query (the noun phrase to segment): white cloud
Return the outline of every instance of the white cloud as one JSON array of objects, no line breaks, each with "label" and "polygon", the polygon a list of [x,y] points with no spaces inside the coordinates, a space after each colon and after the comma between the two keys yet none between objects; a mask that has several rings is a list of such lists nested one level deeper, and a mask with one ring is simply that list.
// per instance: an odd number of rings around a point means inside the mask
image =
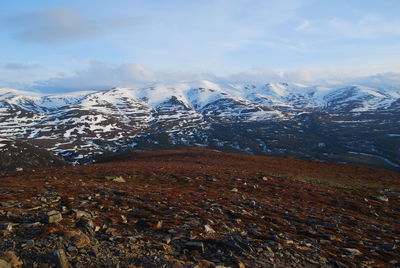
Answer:
[{"label": "white cloud", "polygon": [[31,88],[50,93],[79,90],[97,90],[106,89],[114,87],[139,87],[148,86],[156,82],[171,83],[184,81],[205,79],[217,82],[246,82],[260,84],[271,82],[294,82],[312,85],[338,86],[354,84],[377,87],[389,86],[400,87],[400,74],[388,72],[370,75],[366,74],[350,74],[344,70],[327,70],[305,69],[279,70],[264,68],[255,68],[245,71],[223,76],[207,73],[197,73],[162,71],[152,71],[138,64],[129,62],[117,65],[110,65],[97,61],[91,61],[87,69],[68,75],[60,76],[37,82]]},{"label": "white cloud", "polygon": [[351,78],[344,81],[342,82],[345,83],[349,83],[363,85],[371,87],[379,87],[377,88],[386,87],[395,87],[399,88],[400,86],[400,73],[388,72],[384,73],[380,73],[372,75],[359,77],[357,78]]},{"label": "white cloud", "polygon": [[317,29],[314,25],[310,20],[305,19],[295,27],[295,30],[301,32],[310,32],[308,33],[316,32],[317,30]]},{"label": "white cloud", "polygon": [[12,33],[12,37],[20,41],[45,44],[55,44],[78,41],[97,37],[115,29],[128,27],[139,23],[140,18],[130,17],[115,19],[105,18],[101,20],[92,20],[85,17],[83,13],[77,10],[64,8],[55,8],[51,9],[44,9],[37,11],[20,14],[3,19],[2,21]]},{"label": "white cloud", "polygon": [[141,65],[133,63],[126,63],[115,66],[110,65],[97,61],[91,61],[88,69],[79,71],[69,75],[54,77],[47,80],[36,82],[34,87],[44,90],[54,90],[58,91],[69,90],[98,89],[104,89],[119,86],[127,86],[148,83],[155,81],[155,77],[154,73],[146,69]]},{"label": "white cloud", "polygon": [[10,63],[5,63],[3,66],[4,69],[9,70],[19,70],[19,71],[23,70],[27,70],[34,69],[39,67],[39,65],[34,63],[24,63],[12,62],[8,62]]}]

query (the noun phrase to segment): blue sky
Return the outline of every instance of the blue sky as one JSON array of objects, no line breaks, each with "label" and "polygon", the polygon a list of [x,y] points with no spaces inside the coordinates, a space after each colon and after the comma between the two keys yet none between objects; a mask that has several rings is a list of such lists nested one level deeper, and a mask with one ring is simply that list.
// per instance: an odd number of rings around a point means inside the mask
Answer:
[{"label": "blue sky", "polygon": [[96,0],[75,1],[53,0],[2,0],[0,12],[0,87],[10,87],[57,91],[131,85],[162,80],[172,80],[214,78],[275,80],[275,79],[317,82],[323,79],[339,80],[351,76],[369,76],[379,73],[390,73],[391,77],[400,70],[400,1],[396,0],[337,0],[333,1],[319,0],[201,0],[194,1],[174,0]]}]

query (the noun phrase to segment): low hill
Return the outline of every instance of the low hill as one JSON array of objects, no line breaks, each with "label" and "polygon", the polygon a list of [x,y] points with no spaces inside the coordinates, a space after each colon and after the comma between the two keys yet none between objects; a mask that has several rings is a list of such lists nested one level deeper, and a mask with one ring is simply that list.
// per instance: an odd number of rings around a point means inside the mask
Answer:
[{"label": "low hill", "polygon": [[63,160],[45,149],[41,149],[26,142],[16,140],[4,139],[0,139],[0,171],[5,170],[11,170],[29,168],[57,167],[66,166],[69,164]]}]

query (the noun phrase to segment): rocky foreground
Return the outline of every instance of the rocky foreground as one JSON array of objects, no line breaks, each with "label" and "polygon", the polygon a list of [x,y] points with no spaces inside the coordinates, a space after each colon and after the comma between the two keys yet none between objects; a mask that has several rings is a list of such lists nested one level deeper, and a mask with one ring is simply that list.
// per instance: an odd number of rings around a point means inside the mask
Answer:
[{"label": "rocky foreground", "polygon": [[354,166],[223,153],[208,150],[188,149],[187,150],[129,154],[95,165],[9,172],[0,179],[0,267],[215,267],[397,267],[400,263],[400,173]]}]

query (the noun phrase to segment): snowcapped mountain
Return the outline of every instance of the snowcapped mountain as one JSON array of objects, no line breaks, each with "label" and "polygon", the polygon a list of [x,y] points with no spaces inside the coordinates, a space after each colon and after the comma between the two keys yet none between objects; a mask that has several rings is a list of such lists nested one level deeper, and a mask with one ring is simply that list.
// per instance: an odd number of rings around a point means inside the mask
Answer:
[{"label": "snowcapped mountain", "polygon": [[[352,139],[344,137],[349,126],[356,127],[359,134],[377,130],[371,123],[378,124],[385,117],[387,122],[398,123],[391,126],[387,125],[388,131],[394,133],[378,134],[393,138],[387,134],[399,134],[399,117],[400,90],[357,86],[334,88],[288,83],[270,83],[259,85],[248,83],[216,83],[204,80],[200,81],[171,84],[157,83],[144,88],[115,88],[103,91],[87,91],[56,95],[50,95],[4,88],[0,90],[0,137],[22,140],[51,151],[72,163],[83,163],[93,161],[98,155],[115,151],[184,145],[207,146],[227,150],[245,151],[251,153],[292,155],[303,158],[344,160],[335,156],[329,156],[329,150],[324,148],[340,143],[343,148],[337,154],[347,152],[357,152],[385,157],[397,154],[388,149],[376,144],[375,140],[360,144]],[[398,157],[388,157],[387,161],[397,165]],[[293,136],[303,140],[293,142]],[[343,124],[347,124],[346,130],[342,129]],[[387,150],[391,152],[383,156]]]}]

